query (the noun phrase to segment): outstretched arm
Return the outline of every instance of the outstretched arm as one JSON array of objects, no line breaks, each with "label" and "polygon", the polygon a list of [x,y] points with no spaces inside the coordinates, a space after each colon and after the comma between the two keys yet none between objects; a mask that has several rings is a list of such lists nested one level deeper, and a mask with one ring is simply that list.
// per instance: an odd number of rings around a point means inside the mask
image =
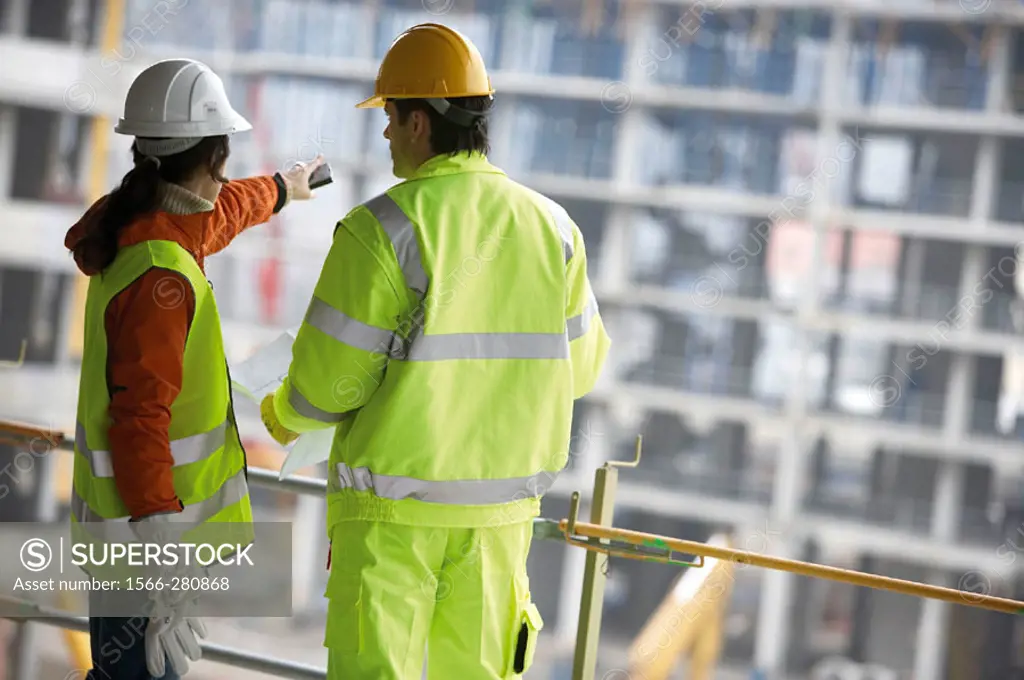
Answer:
[{"label": "outstretched arm", "polygon": [[308,186],[309,177],[316,168],[324,163],[323,156],[318,156],[312,163],[300,164],[284,173],[231,181],[223,187],[215,204],[210,223],[205,232],[204,252],[209,255],[223,250],[231,241],[248,228],[267,222],[273,214],[280,212],[291,200],[307,200],[313,195]]},{"label": "outstretched arm", "polygon": [[213,254],[226,248],[240,233],[254,226],[269,221],[270,217],[281,209],[286,201],[286,187],[272,176],[260,176],[251,178],[231,181],[223,187],[217,199],[210,223],[205,230],[206,238],[203,249],[206,254]]}]

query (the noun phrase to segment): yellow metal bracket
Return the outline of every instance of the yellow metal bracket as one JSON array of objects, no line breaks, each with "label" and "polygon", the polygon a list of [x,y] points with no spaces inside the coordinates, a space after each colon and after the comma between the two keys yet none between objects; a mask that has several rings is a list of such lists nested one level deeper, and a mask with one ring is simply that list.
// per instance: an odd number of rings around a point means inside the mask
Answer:
[{"label": "yellow metal bracket", "polygon": [[566,543],[610,556],[682,566],[699,567],[705,566],[703,556],[697,556],[696,561],[672,558],[676,551],[671,550],[661,538],[655,537],[641,545],[613,539],[604,543],[577,534],[574,530],[578,520],[579,503],[580,497],[578,492],[574,492],[571,497],[569,517],[566,521],[564,533]]},{"label": "yellow metal bracket", "polygon": [[27,351],[27,339],[23,339],[21,343],[19,355],[18,359],[14,361],[4,360],[0,361],[0,367],[5,368],[20,368],[24,363]]},{"label": "yellow metal bracket", "polygon": [[[591,551],[602,553],[608,556],[693,567],[704,567],[704,561],[701,555],[694,561],[673,558],[675,551],[668,549],[662,540],[657,538],[639,546],[626,542],[614,540],[603,543],[599,541],[579,536],[574,532],[578,518],[580,499],[579,491],[571,495],[569,515],[564,533],[566,542]],[[609,461],[604,465],[608,468],[637,468],[640,462],[642,453],[642,436],[637,436],[635,455],[633,461]]]}]

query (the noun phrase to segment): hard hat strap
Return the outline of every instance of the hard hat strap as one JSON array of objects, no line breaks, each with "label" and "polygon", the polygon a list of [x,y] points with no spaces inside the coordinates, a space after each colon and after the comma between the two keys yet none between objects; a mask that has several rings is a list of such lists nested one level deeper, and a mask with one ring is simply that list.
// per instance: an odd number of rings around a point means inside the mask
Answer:
[{"label": "hard hat strap", "polygon": [[475,121],[486,116],[486,112],[476,112],[454,106],[446,99],[440,98],[428,98],[424,100],[434,109],[446,119],[462,127],[472,127]]},{"label": "hard hat strap", "polygon": [[165,156],[180,153],[196,146],[202,141],[203,137],[170,138],[166,139],[156,139],[136,137],[135,143],[139,152],[148,156]]}]

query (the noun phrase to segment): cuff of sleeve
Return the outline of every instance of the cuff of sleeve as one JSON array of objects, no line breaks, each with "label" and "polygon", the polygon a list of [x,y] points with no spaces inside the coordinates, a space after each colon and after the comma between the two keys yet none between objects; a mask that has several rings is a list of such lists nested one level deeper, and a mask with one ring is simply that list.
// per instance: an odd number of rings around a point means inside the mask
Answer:
[{"label": "cuff of sleeve", "polygon": [[277,213],[291,201],[291,187],[284,179],[282,175],[279,172],[274,174],[273,179],[278,189],[278,198],[273,210],[275,214]]},{"label": "cuff of sleeve", "polygon": [[170,509],[148,512],[130,517],[129,522],[137,522],[146,518],[149,517],[161,515],[173,515],[184,511],[184,505],[180,499],[176,499],[177,508],[173,509]]},{"label": "cuff of sleeve", "polygon": [[306,417],[298,413],[289,401],[290,388],[290,380],[287,376],[274,394],[273,407],[279,423],[286,429],[297,434],[300,434],[328,427],[329,425]]}]

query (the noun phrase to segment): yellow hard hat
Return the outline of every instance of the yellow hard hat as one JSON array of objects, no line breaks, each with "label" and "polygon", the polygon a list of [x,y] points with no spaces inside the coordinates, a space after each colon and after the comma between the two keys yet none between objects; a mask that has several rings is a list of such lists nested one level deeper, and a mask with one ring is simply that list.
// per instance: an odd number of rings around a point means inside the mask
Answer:
[{"label": "yellow hard hat", "polygon": [[386,98],[436,98],[486,96],[494,93],[482,56],[473,43],[456,30],[440,24],[424,23],[412,27],[397,37],[382,60],[375,82],[375,94],[355,106],[359,108],[381,108]]}]

